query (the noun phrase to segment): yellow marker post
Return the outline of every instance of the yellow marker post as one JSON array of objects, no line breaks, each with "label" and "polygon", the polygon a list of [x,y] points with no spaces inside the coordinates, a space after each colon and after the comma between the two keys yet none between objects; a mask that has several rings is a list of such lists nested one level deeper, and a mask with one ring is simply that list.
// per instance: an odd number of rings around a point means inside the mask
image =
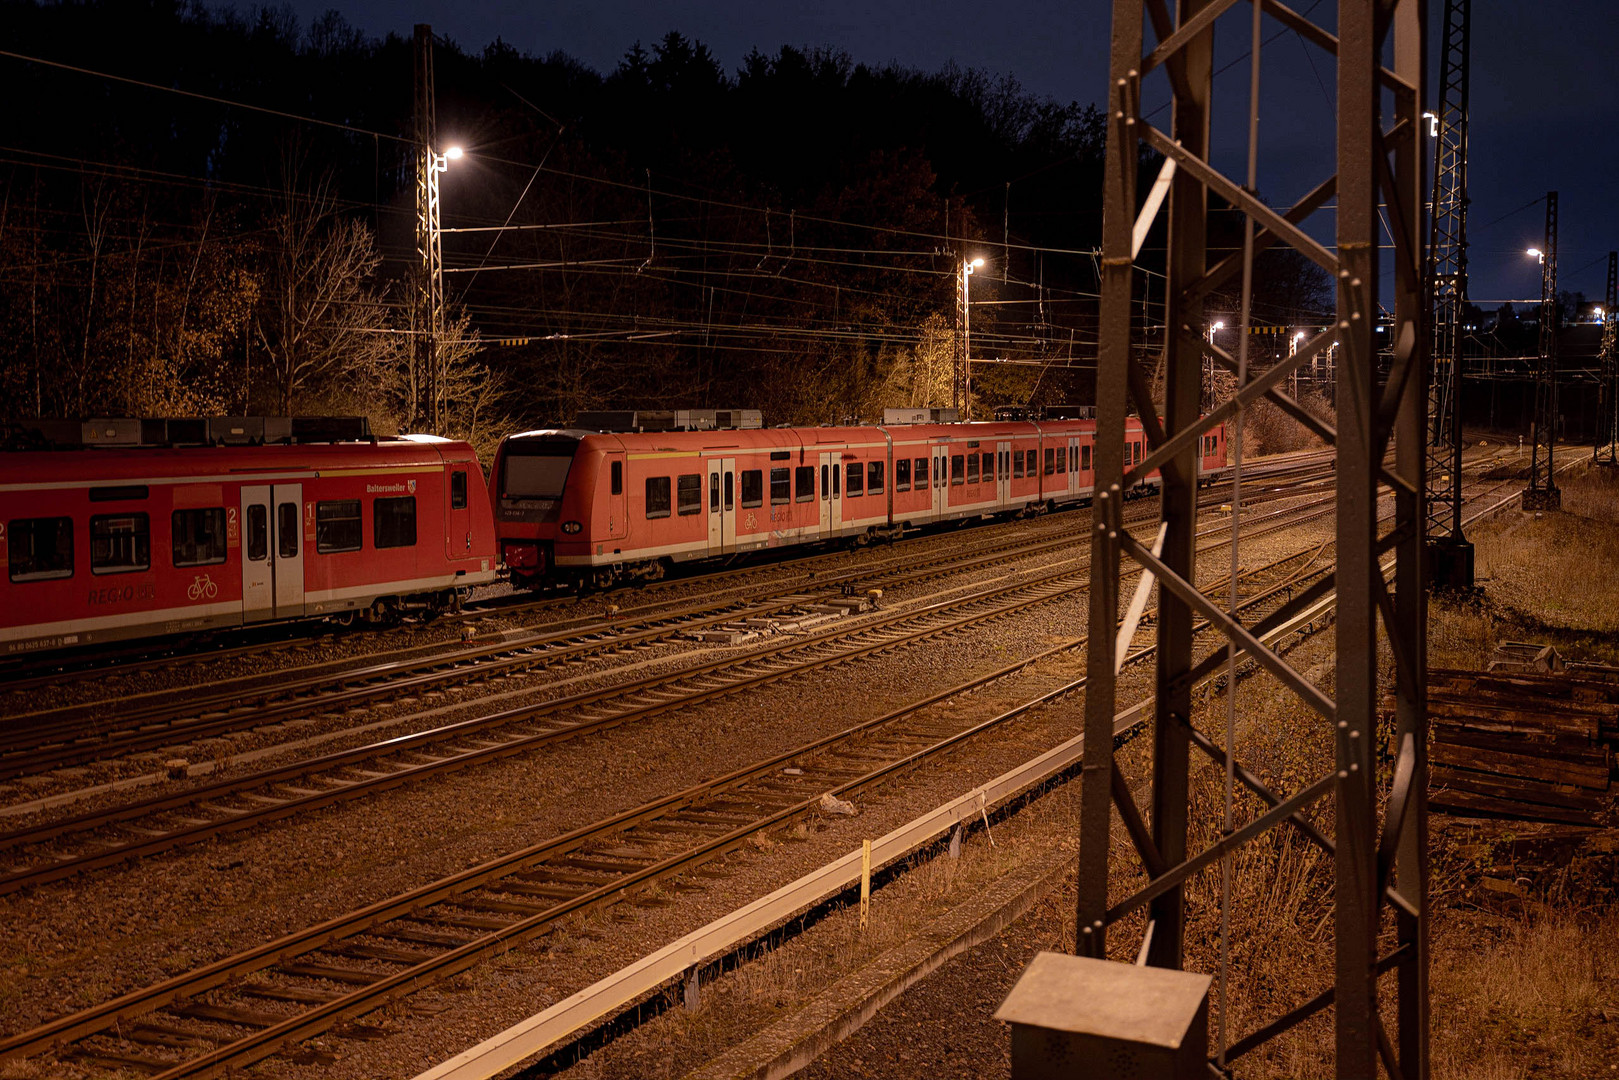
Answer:
[{"label": "yellow marker post", "polygon": [[862,841],[862,869],[860,903],[861,907],[860,916],[860,927],[863,931],[868,923],[870,892],[871,854],[871,841],[867,839]]}]

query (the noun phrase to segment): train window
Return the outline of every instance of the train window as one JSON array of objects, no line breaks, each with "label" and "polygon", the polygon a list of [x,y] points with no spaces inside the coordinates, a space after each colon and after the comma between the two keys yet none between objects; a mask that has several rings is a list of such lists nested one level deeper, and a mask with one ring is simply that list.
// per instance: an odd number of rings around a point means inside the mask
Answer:
[{"label": "train window", "polygon": [[141,513],[92,516],[90,520],[91,560],[92,572],[98,574],[144,571],[150,567],[149,514]]},{"label": "train window", "polygon": [[1021,451],[1014,450],[1012,453],[1012,474],[1013,478],[1021,478],[1025,475],[1023,455]]},{"label": "train window", "polygon": [[89,497],[91,502],[103,502],[129,500],[140,500],[148,498],[148,487],[144,485],[93,487],[89,489]]},{"label": "train window", "polygon": [[1139,465],[1142,460],[1142,454],[1143,448],[1142,443],[1138,441],[1133,443],[1133,464]]},{"label": "train window", "polygon": [[763,503],[763,477],[762,470],[754,469],[741,472],[740,490],[742,508],[760,507]]},{"label": "train window", "polygon": [[815,466],[798,466],[795,470],[795,501],[800,502],[815,501]]},{"label": "train window", "polygon": [[845,471],[846,475],[845,481],[846,495],[851,497],[860,496],[863,491],[863,482],[864,476],[863,465],[858,462],[852,462],[847,464]]},{"label": "train window", "polygon": [[464,509],[468,506],[467,483],[467,475],[465,470],[453,470],[451,476],[451,509]]},{"label": "train window", "polygon": [[831,467],[832,489],[833,497],[841,497],[841,485],[842,469],[835,465]]},{"label": "train window", "polygon": [[709,478],[709,505],[711,513],[718,513],[720,509],[720,473],[711,471]]},{"label": "train window", "polygon": [[701,474],[684,474],[677,477],[677,513],[682,516],[688,516],[700,513],[702,508]]},{"label": "train window", "polygon": [[821,499],[826,500],[830,499],[831,491],[829,481],[829,474],[830,470],[828,466],[824,464],[821,467]]},{"label": "train window", "polygon": [[174,567],[184,567],[224,563],[227,555],[225,524],[225,512],[223,508],[175,510],[171,516],[172,554]]},{"label": "train window", "polygon": [[953,455],[950,460],[950,484],[957,485],[965,483],[965,463],[962,455]]},{"label": "train window", "polygon": [[1080,448],[1081,456],[1081,471],[1088,471],[1092,468],[1091,455],[1091,445],[1085,445]]},{"label": "train window", "polygon": [[[376,498],[373,504],[373,543],[377,549],[415,546],[417,539],[416,514],[416,501],[414,496],[392,498]],[[281,532],[282,523],[278,522],[278,536]]]},{"label": "train window", "polygon": [[1055,470],[1055,463],[1054,452],[1052,448],[1048,447],[1044,449],[1044,467],[1043,471],[1044,475],[1053,475]]},{"label": "train window", "polygon": [[928,485],[929,471],[927,458],[916,458],[913,463],[914,467],[914,485],[917,490],[925,489]]},{"label": "train window", "polygon": [[[276,526],[277,544],[277,557],[284,559],[297,558],[299,547],[299,508],[297,502],[284,502],[278,505]],[[412,510],[412,536],[411,543],[414,544],[414,510]],[[358,537],[356,538],[356,549],[359,545]],[[414,504],[414,499],[409,500]]]},{"label": "train window", "polygon": [[1067,450],[1063,447],[1057,447],[1055,456],[1056,468],[1056,472],[1064,475],[1067,471]]},{"label": "train window", "polygon": [[33,581],[71,577],[74,571],[73,526],[71,517],[13,519],[7,524],[9,577],[13,581]]},{"label": "train window", "polygon": [[1070,471],[1078,471],[1078,448],[1074,445],[1070,445],[1068,449],[1069,467]]},{"label": "train window", "polygon": [[662,477],[648,477],[645,481],[645,515],[647,519],[670,517],[671,503],[671,484],[669,476]]},{"label": "train window", "polygon": [[724,484],[723,491],[724,507],[727,512],[734,510],[734,473],[730,471],[726,471],[724,475]]},{"label": "train window", "polygon": [[911,459],[901,458],[895,461],[894,490],[898,492],[906,492],[910,490],[911,470]]},{"label": "train window", "polygon": [[867,494],[882,494],[885,488],[885,472],[886,462],[873,461],[868,464],[867,483]]},{"label": "train window", "polygon": [[791,470],[786,467],[771,468],[771,499],[772,505],[788,504],[791,500]]},{"label": "train window", "polygon": [[983,463],[983,478],[986,482],[990,482],[994,481],[996,477],[995,464],[995,454],[991,453],[985,453],[982,455]]},{"label": "train window", "polygon": [[978,483],[980,478],[980,470],[979,455],[975,453],[966,455],[966,479],[968,483]]},{"label": "train window", "polygon": [[1026,470],[1026,476],[1033,477],[1037,475],[1037,450],[1030,449],[1025,452]]},{"label": "train window", "polygon": [[268,557],[268,521],[266,509],[262,504],[252,504],[247,507],[246,521],[247,525],[246,534],[247,559],[254,561],[262,561]]},{"label": "train window", "polygon": [[610,495],[620,495],[623,491],[623,462],[613,460],[610,464]]},{"label": "train window", "polygon": [[316,504],[316,538],[317,552],[324,554],[357,551],[361,549],[360,499],[321,501]]}]

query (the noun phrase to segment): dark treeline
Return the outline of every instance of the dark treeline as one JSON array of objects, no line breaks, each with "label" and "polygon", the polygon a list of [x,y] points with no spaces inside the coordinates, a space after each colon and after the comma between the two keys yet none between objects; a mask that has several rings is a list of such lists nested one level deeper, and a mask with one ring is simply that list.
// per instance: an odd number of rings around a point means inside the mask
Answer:
[{"label": "dark treeline", "polygon": [[[969,281],[975,390],[981,408],[1004,402],[1090,400],[1104,126],[1095,107],[1036,99],[1012,80],[954,68],[934,73],[859,64],[842,53],[781,48],[726,72],[702,45],[673,32],[651,46],[633,45],[615,71],[598,74],[559,52],[535,56],[498,41],[476,52],[442,40],[435,50],[438,142],[468,150],[441,175],[450,401],[447,432],[484,441],[509,424],[561,419],[588,407],[755,406],[774,424],[868,416],[884,405],[948,404],[963,258],[987,260]],[[0,416],[358,411],[384,432],[422,424],[419,383],[411,364],[415,210],[411,41],[365,37],[333,12],[304,28],[284,9],[236,13],[171,2],[0,3],[0,34],[13,52],[187,92],[183,95],[36,63],[0,57],[0,88],[13,105],[0,158]],[[1278,255],[1258,282],[1256,319],[1311,322],[1330,300],[1318,278]],[[1161,318],[1161,278],[1145,284],[1144,334]]]}]

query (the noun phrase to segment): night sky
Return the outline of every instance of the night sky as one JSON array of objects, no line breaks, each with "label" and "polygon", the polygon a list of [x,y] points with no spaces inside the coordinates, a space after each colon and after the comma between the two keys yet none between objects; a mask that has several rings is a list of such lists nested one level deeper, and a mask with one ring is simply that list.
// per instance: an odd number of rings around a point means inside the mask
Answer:
[{"label": "night sky", "polygon": [[[703,42],[733,74],[751,47],[772,54],[781,44],[840,48],[858,62],[937,69],[948,63],[1013,76],[1034,93],[1063,101],[1100,102],[1104,90],[1111,5],[1104,0],[936,0],[930,3],[842,0],[792,5],[740,0],[677,3],[646,0],[554,0],[544,3],[350,0],[338,7],[354,25],[377,36],[424,21],[471,52],[498,37],[519,50],[541,55],[558,49],[605,73],[636,40],[650,44],[672,29]],[[1483,305],[1539,299],[1539,271],[1524,249],[1542,244],[1545,190],[1560,192],[1559,286],[1598,299],[1604,287],[1607,251],[1619,247],[1619,211],[1614,205],[1617,153],[1612,128],[1619,116],[1619,80],[1614,77],[1613,43],[1619,31],[1619,5],[1610,0],[1561,0],[1552,4],[1482,0],[1473,5],[1470,183],[1470,295]],[[1330,171],[1333,76],[1332,60],[1267,20],[1264,32],[1260,190],[1274,205],[1286,206]],[[1218,22],[1216,110],[1233,119],[1215,128],[1217,163],[1234,176],[1243,168],[1249,8],[1242,4]],[[1292,6],[1332,25],[1333,0],[1300,0]],[[297,0],[291,5],[305,23],[333,5],[329,0]],[[1331,217],[1318,213],[1315,233],[1330,238]],[[1428,0],[1433,24],[1438,25],[1443,0]],[[1438,62],[1430,68],[1430,100],[1437,92]],[[1153,120],[1167,126],[1167,109]]]}]

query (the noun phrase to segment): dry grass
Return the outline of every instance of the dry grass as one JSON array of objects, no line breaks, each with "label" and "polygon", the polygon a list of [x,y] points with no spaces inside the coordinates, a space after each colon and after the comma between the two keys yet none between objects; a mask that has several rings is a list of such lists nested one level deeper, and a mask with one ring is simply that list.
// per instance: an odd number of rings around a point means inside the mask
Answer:
[{"label": "dry grass", "polygon": [[1545,1077],[1589,1078],[1610,1075],[1619,1056],[1619,912],[1588,915],[1549,907],[1530,917],[1493,929],[1462,913],[1442,924],[1434,943],[1431,986],[1434,1076],[1450,1080]]},{"label": "dry grass", "polygon": [[1565,514],[1606,522],[1619,522],[1619,469],[1597,467],[1587,464],[1569,471],[1561,481],[1562,509]]}]

